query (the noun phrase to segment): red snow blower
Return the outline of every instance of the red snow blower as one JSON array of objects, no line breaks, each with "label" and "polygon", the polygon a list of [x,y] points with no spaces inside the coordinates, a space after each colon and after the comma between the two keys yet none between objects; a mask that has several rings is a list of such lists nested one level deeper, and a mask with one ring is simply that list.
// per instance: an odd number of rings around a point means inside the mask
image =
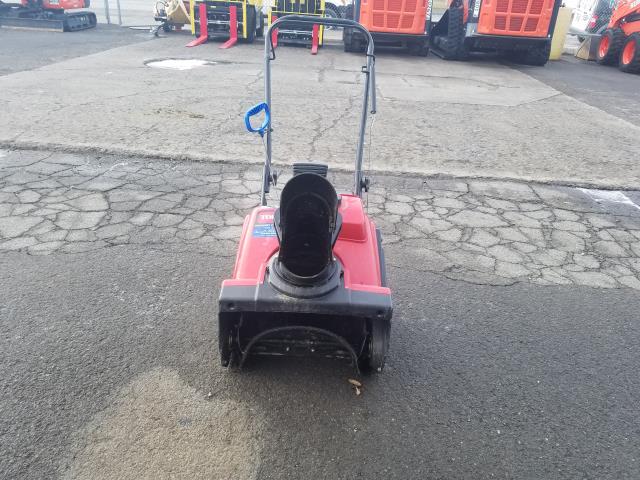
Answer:
[{"label": "red snow blower", "polygon": [[[219,350],[223,367],[242,366],[249,356],[313,356],[351,360],[357,370],[382,371],[389,345],[392,310],[391,291],[386,285],[385,265],[380,232],[363,209],[362,192],[367,191],[370,183],[361,170],[368,110],[375,114],[375,93],[374,46],[370,33],[360,24],[352,20],[289,15],[274,22],[265,36],[265,101],[249,110],[245,116],[247,130],[267,136],[261,202],[245,219],[232,278],[223,281],[219,301]],[[272,132],[270,110],[271,103],[270,64],[275,59],[271,31],[288,23],[354,28],[361,31],[368,40],[366,59],[363,103],[356,154],[353,193],[339,195],[327,178],[328,165],[313,163],[296,163],[293,167],[293,176],[282,189],[279,208],[267,207],[267,194],[278,178],[271,168]],[[251,117],[264,111],[264,120],[259,129],[252,126]]]}]

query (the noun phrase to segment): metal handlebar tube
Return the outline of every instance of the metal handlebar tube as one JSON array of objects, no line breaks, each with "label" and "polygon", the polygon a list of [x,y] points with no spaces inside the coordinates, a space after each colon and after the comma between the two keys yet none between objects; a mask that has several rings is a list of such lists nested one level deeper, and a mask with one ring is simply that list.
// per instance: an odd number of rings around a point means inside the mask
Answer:
[{"label": "metal handlebar tube", "polygon": [[[362,32],[367,39],[366,64],[362,70],[366,77],[359,134],[356,153],[354,181],[354,194],[361,197],[364,184],[363,178],[362,165],[367,117],[369,106],[373,115],[376,111],[374,42],[371,35],[367,29],[354,20],[295,15],[287,15],[279,18],[271,24],[264,36],[265,40],[265,101],[267,108],[271,111],[271,79],[270,62],[275,59],[275,52],[273,46],[271,32],[286,23],[295,23],[312,25],[316,24],[321,25],[356,29]],[[272,179],[271,170],[272,142],[272,129],[270,124],[266,130],[266,138],[265,161],[263,173],[263,185],[261,195],[261,205],[266,205],[266,195],[269,191]]]}]

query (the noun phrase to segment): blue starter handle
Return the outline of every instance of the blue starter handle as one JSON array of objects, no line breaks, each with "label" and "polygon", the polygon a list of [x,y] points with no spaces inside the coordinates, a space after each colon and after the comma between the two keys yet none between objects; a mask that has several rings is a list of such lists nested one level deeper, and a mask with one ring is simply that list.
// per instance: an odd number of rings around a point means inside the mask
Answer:
[{"label": "blue starter handle", "polygon": [[[254,106],[248,110],[245,114],[244,119],[246,128],[250,132],[256,132],[263,136],[270,124],[270,113],[269,106],[264,102]],[[263,111],[265,112],[265,118],[261,126],[255,129],[251,124],[251,117],[256,115]]]}]

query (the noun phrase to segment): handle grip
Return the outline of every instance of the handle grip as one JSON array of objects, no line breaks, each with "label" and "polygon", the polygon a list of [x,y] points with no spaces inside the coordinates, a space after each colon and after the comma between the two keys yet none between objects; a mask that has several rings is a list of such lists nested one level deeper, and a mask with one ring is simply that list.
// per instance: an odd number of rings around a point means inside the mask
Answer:
[{"label": "handle grip", "polygon": [[[270,124],[270,113],[269,106],[263,102],[252,107],[246,112],[244,117],[245,125],[248,131],[254,133],[259,133],[262,137]],[[255,129],[251,124],[251,117],[256,115],[263,111],[265,112],[265,118],[261,126]]]}]

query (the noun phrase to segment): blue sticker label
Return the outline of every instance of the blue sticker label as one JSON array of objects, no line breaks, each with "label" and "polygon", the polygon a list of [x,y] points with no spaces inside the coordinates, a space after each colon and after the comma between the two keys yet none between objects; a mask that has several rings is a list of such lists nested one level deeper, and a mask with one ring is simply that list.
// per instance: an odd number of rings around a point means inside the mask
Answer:
[{"label": "blue sticker label", "polygon": [[255,237],[272,237],[276,236],[276,232],[273,223],[269,223],[267,224],[255,224],[253,229],[252,236]]}]

